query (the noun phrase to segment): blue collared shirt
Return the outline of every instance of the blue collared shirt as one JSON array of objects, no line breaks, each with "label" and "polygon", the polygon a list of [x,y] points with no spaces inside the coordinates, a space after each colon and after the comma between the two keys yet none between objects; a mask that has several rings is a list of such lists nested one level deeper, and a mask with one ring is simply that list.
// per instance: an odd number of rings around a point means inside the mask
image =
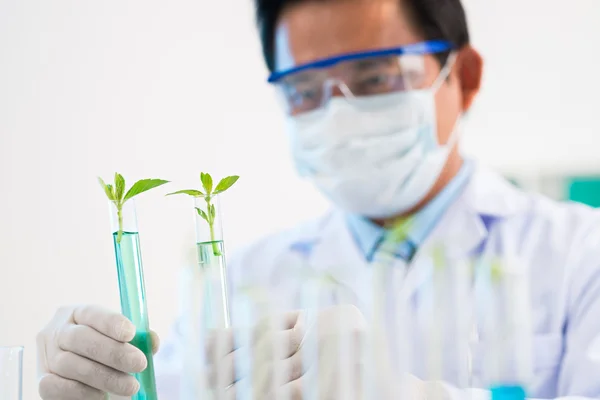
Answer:
[{"label": "blue collared shirt", "polygon": [[[460,193],[470,178],[473,168],[472,161],[465,160],[459,172],[439,194],[415,215],[408,235],[408,239],[399,246],[396,256],[406,260],[410,260],[420,245],[422,245],[434,228],[444,213]],[[357,215],[348,215],[347,219],[351,233],[367,261],[372,261],[375,254],[385,235],[385,229],[377,225],[368,219]]]}]

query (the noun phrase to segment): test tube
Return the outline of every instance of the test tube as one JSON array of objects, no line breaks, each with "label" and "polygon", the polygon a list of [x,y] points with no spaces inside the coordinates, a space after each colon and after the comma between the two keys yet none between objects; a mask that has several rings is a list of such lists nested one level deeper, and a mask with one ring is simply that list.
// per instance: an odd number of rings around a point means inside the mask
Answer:
[{"label": "test tube", "polygon": [[527,386],[532,376],[532,331],[530,313],[529,284],[526,269],[513,257],[493,257],[485,264],[485,289],[479,292],[477,302],[482,308],[481,314],[483,318],[481,337],[485,356],[484,363],[483,378],[490,390],[492,400],[525,400]]},{"label": "test tube", "polygon": [[[180,377],[180,400],[194,400],[198,398],[199,394],[207,391],[207,363],[206,344],[207,336],[203,324],[204,317],[203,313],[205,296],[203,279],[200,269],[195,265],[184,268],[181,272],[179,292],[181,312],[180,326],[183,339],[182,344],[182,361]],[[209,392],[206,397],[210,396]]]},{"label": "test tube", "polygon": [[[283,350],[277,341],[267,342],[261,342],[262,346],[274,345],[272,348],[259,348],[260,354],[252,352],[260,339],[255,336],[257,328],[261,330],[261,335],[266,335],[270,332],[279,332],[284,328],[279,326],[281,320],[277,318],[279,314],[275,306],[271,301],[270,293],[266,288],[255,285],[246,285],[237,288],[231,315],[236,322],[235,346],[236,350],[234,363],[236,368],[236,393],[237,399],[249,400],[261,398],[257,390],[276,390],[283,384],[280,374],[282,373],[279,368],[273,371],[260,368],[265,364],[259,365],[255,362],[266,359],[270,362],[285,358],[280,354]],[[273,372],[271,388],[266,386],[266,380],[270,377],[269,372]]]},{"label": "test tube", "polygon": [[[195,210],[196,241],[198,260],[198,267],[204,283],[204,326],[208,329],[228,328],[230,324],[230,313],[228,301],[227,276],[224,241],[223,240],[222,213],[220,199],[220,195],[212,195],[208,202],[206,197],[195,197]],[[211,219],[212,223],[208,222],[206,218]]]},{"label": "test tube", "polygon": [[391,336],[387,334],[387,329],[390,325],[389,313],[391,290],[389,284],[393,266],[392,253],[386,253],[378,254],[377,262],[373,265],[372,296],[372,307],[371,324],[364,350],[366,354],[366,368],[363,378],[365,394],[366,398],[385,398],[382,390],[390,387],[393,382],[384,382],[391,376],[392,366],[393,345]]},{"label": "test tube", "polygon": [[0,400],[22,400],[22,369],[23,347],[0,347]]},{"label": "test tube", "polygon": [[[140,385],[138,393],[131,398],[135,400],[157,400],[155,376],[153,361],[151,337],[149,331],[149,320],[147,310],[144,277],[135,204],[134,199],[130,199],[124,203],[120,215],[114,203],[110,201],[111,226],[113,233],[113,241],[117,270],[122,313],[133,322],[136,328],[136,334],[131,343],[143,352],[147,359],[147,367],[143,372],[134,374]],[[123,232],[119,237],[119,219],[122,219]]]},{"label": "test tube", "polygon": [[444,246],[434,246],[431,253],[431,273],[429,281],[421,288],[418,298],[417,314],[419,328],[425,341],[423,345],[426,354],[423,358],[425,362],[424,376],[427,381],[447,381],[460,388],[468,388],[470,381],[470,333],[473,322],[471,294],[472,290],[472,274],[468,260],[457,259],[450,256]]},{"label": "test tube", "polygon": [[[183,359],[183,369],[180,382],[182,399],[197,399],[200,393],[207,399],[218,398],[223,395],[224,388],[217,382],[217,387],[209,387],[208,376],[207,342],[212,333],[231,326],[227,282],[227,275],[222,223],[222,215],[219,195],[213,195],[209,197],[194,197],[194,216],[196,240],[197,265],[185,269],[183,273],[181,301],[184,312],[182,323],[186,350]],[[220,335],[212,335],[215,342],[211,344],[217,357],[225,352],[224,348],[230,344]],[[222,377],[216,377],[219,382]]]},{"label": "test tube", "polygon": [[405,287],[406,265],[402,265],[394,255],[398,245],[397,238],[391,237],[383,243],[376,255],[372,266],[373,272],[372,303],[372,322],[365,351],[367,366],[363,379],[365,383],[364,396],[383,398],[401,398],[409,395],[405,390],[409,388],[406,384],[410,368],[410,352],[411,348],[409,330],[411,325],[410,316]]},{"label": "test tube", "polygon": [[310,369],[306,371],[302,381],[303,400],[318,400],[321,381],[319,378],[319,344],[317,340],[318,336],[316,333],[319,328],[318,323],[318,314],[323,302],[322,294],[323,290],[322,283],[316,275],[311,274],[306,275],[302,286],[301,301],[307,328],[301,349],[301,354],[303,365],[303,369],[310,365]]},{"label": "test tube", "polygon": [[[338,364],[340,354],[346,351],[345,357],[352,357],[353,346],[348,345],[348,338],[339,335],[345,332],[341,324],[347,324],[344,317],[326,321],[320,319],[320,313],[325,311],[329,307],[336,305],[343,296],[340,290],[340,285],[333,277],[330,271],[315,271],[306,264],[304,268],[298,272],[298,278],[302,280],[301,297],[302,318],[305,329],[304,336],[300,349],[304,375],[302,379],[302,386],[303,400],[316,400],[322,398],[326,393],[330,395],[337,392],[351,383],[341,383],[348,375],[347,369],[352,367],[348,363]],[[332,334],[343,338],[342,342],[325,346],[319,340],[320,336],[325,339]],[[344,346],[345,350],[338,347]]]}]

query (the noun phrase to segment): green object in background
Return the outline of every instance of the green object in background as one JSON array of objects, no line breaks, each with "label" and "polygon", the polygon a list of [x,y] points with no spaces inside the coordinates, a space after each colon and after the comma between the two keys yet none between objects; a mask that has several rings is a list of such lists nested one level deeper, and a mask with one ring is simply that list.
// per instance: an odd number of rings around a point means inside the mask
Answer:
[{"label": "green object in background", "polygon": [[517,179],[515,178],[507,177],[508,181],[513,185],[518,188],[521,188],[521,185]]},{"label": "green object in background", "polygon": [[569,200],[579,202],[594,207],[600,208],[600,176],[596,177],[591,176],[589,177],[572,177],[567,179],[568,197]]}]

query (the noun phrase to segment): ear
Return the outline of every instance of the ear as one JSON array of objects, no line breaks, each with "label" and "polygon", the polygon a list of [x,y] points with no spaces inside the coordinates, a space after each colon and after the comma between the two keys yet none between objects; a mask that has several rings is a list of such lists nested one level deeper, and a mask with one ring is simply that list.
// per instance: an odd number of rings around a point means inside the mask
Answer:
[{"label": "ear", "polygon": [[460,84],[462,95],[462,104],[463,112],[468,112],[480,89],[483,73],[483,60],[480,54],[475,49],[470,46],[465,46],[459,53],[457,58],[456,69]]}]

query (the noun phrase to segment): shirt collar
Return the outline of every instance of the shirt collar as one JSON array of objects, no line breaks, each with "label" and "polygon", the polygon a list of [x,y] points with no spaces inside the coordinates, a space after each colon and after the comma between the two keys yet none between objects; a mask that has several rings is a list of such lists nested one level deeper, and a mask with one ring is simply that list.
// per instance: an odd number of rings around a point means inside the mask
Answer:
[{"label": "shirt collar", "polygon": [[[468,182],[473,170],[473,164],[470,160],[466,160],[457,174],[436,197],[418,212],[414,215],[408,235],[408,240],[417,248],[423,244],[433,229],[444,213],[457,197]],[[347,216],[347,222],[357,244],[367,260],[371,260],[383,238],[386,230],[364,217],[351,214]]]}]

